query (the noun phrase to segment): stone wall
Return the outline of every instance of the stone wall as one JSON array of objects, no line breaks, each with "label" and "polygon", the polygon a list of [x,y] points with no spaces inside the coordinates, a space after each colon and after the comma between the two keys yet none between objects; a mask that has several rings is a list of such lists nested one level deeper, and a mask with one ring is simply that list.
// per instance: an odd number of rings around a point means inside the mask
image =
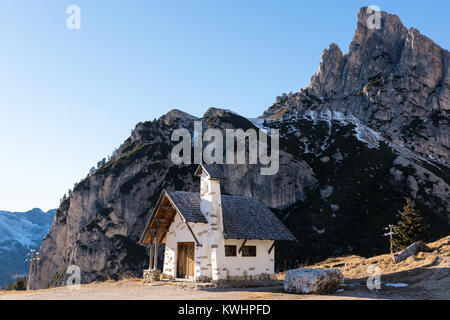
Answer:
[{"label": "stone wall", "polygon": [[143,273],[143,282],[146,283],[152,283],[160,280],[161,272],[158,270],[144,270]]}]

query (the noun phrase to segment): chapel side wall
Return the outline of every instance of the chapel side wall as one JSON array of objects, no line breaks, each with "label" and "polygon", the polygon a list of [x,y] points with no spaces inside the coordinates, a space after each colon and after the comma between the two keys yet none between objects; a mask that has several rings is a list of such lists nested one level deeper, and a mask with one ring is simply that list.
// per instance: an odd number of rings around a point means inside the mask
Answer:
[{"label": "chapel side wall", "polygon": [[232,239],[225,239],[225,245],[235,245],[237,250],[237,256],[233,257],[225,257],[225,266],[227,270],[228,277],[256,276],[265,273],[263,274],[274,275],[274,266],[275,262],[274,258],[275,254],[275,248],[272,248],[270,255],[268,252],[273,243],[273,240],[247,240],[245,246],[256,246],[256,257],[242,257],[242,253],[238,252],[244,240]]}]

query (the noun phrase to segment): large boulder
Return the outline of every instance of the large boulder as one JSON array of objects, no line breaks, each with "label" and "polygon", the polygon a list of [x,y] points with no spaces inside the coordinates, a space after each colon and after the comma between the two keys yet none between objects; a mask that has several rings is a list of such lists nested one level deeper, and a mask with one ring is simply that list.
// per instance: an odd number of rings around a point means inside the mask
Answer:
[{"label": "large boulder", "polygon": [[395,263],[399,263],[399,262],[403,261],[409,257],[415,255],[420,252],[429,252],[432,250],[422,242],[418,241],[420,242],[415,242],[411,245],[399,253],[398,254],[394,254],[393,259]]},{"label": "large boulder", "polygon": [[299,293],[308,294],[312,293],[321,294],[326,294],[333,293],[343,285],[344,277],[340,270],[332,269],[328,270],[307,268],[301,268],[299,269],[289,270],[286,274],[284,282],[284,291],[292,293]]}]

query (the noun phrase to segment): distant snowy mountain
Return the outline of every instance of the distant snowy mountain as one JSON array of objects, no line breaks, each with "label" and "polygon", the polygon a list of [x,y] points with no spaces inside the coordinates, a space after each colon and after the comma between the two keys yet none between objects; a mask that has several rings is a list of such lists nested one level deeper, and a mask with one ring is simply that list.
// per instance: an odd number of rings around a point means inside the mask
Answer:
[{"label": "distant snowy mountain", "polygon": [[27,254],[30,249],[34,249],[38,250],[41,244],[42,240],[46,235],[50,229],[56,209],[45,212],[36,208],[26,212],[14,212],[0,211],[0,287],[12,282],[17,278],[26,276],[28,272],[29,264],[25,262]]}]

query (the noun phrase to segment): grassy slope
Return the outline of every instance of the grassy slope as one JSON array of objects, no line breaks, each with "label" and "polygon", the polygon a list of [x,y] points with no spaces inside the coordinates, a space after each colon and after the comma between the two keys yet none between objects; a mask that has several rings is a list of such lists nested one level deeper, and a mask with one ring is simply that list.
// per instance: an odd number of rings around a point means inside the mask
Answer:
[{"label": "grassy slope", "polygon": [[[397,264],[394,263],[390,254],[381,255],[368,258],[354,255],[334,258],[330,258],[324,261],[308,266],[309,268],[330,269],[340,269],[345,278],[344,291],[338,295],[391,299],[450,299],[450,235],[437,241],[427,244],[432,252],[421,252]],[[369,266],[378,266],[380,273],[381,290],[373,292],[367,289],[366,283],[369,276],[373,274]],[[409,285],[404,288],[394,288],[385,286],[389,283],[403,283]],[[284,279],[285,273],[278,273],[277,278],[281,280]]]}]

